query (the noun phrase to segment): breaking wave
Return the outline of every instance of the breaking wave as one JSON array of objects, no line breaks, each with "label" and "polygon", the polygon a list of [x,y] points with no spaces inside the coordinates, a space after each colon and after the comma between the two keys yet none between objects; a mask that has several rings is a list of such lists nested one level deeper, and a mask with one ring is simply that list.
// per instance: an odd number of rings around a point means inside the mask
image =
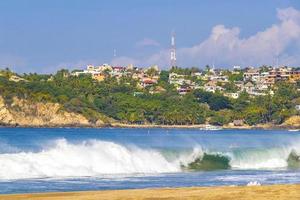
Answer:
[{"label": "breaking wave", "polygon": [[38,152],[0,153],[0,180],[15,179],[39,178],[54,177],[52,178],[75,177],[95,177],[104,175],[127,174],[143,174],[166,173],[174,173],[184,171],[240,169],[275,169],[300,168],[300,156],[294,148],[262,149],[240,149],[227,152],[212,152],[203,150],[201,147],[196,147],[189,151],[186,150],[169,153],[162,150],[146,149],[104,141],[95,140],[91,141],[86,141],[79,144],[74,144],[70,143],[64,139],[56,141],[53,147]]}]

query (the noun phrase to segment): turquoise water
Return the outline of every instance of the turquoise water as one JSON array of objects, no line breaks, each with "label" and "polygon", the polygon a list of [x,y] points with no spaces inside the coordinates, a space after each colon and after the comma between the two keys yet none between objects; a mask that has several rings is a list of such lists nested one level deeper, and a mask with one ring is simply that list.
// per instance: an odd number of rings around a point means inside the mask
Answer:
[{"label": "turquoise water", "polygon": [[14,193],[64,191],[92,190],[165,187],[200,186],[233,185],[244,185],[255,181],[261,184],[294,183],[300,183],[300,163],[299,159],[300,151],[300,133],[278,130],[232,130],[208,131],[177,129],[124,129],[112,128],[94,129],[64,128],[51,129],[39,128],[0,128],[0,193]]}]

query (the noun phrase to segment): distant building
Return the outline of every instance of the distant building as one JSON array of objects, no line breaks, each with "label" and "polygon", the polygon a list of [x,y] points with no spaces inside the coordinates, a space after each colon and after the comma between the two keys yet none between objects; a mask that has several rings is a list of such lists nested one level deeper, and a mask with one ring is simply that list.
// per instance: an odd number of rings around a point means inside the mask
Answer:
[{"label": "distant building", "polygon": [[102,73],[93,73],[92,76],[92,78],[98,81],[103,81],[105,79],[105,75]]},{"label": "distant building", "polygon": [[242,120],[234,120],[233,122],[234,126],[243,126],[244,125],[244,121]]},{"label": "distant building", "polygon": [[17,82],[24,81],[25,82],[29,82],[23,78],[20,77],[15,75],[12,75],[9,79],[10,81]]},{"label": "distant building", "polygon": [[237,99],[239,97],[239,93],[224,93],[224,96],[231,97],[229,98]]},{"label": "distant building", "polygon": [[233,66],[233,70],[241,70],[241,66]]},{"label": "distant building", "polygon": [[259,79],[260,75],[259,70],[257,69],[252,68],[248,69],[244,74],[243,77],[244,77],[244,81],[253,81],[255,82]]},{"label": "distant building", "polygon": [[188,93],[189,92],[191,92],[191,88],[187,87],[184,87],[182,86],[177,89],[177,90],[180,95],[184,95]]},{"label": "distant building", "polygon": [[144,79],[144,81],[143,79],[141,84],[143,88],[144,86],[144,88],[147,87],[152,86],[157,83],[157,81],[152,79]]},{"label": "distant building", "polygon": [[248,93],[253,93],[255,89],[255,87],[253,83],[249,82],[247,82],[243,87],[244,90]]},{"label": "distant building", "polygon": [[214,94],[217,90],[222,91],[225,89],[217,85],[217,81],[210,81],[208,82],[204,85],[204,90],[208,92],[213,92]]}]

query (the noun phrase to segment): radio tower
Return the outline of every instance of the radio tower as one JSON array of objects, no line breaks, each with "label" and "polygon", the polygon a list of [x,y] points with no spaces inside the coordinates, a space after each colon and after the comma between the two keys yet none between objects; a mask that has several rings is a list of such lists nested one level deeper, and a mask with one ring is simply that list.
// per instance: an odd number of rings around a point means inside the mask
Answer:
[{"label": "radio tower", "polygon": [[176,33],[172,32],[171,38],[171,42],[170,57],[170,63],[171,67],[175,67],[176,65],[176,51],[175,38],[175,34]]}]

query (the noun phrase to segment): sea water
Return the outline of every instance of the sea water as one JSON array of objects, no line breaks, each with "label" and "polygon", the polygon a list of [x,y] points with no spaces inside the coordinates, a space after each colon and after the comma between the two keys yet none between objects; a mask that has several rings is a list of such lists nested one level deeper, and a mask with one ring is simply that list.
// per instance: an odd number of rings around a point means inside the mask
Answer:
[{"label": "sea water", "polygon": [[193,129],[137,129],[103,128],[96,129],[88,128],[0,128],[0,193],[14,193],[68,191],[120,189],[143,188],[172,187],[232,185],[246,185],[252,182],[256,182],[260,184],[277,184],[300,183],[300,132],[292,132],[281,130],[230,130],[208,131]]}]

